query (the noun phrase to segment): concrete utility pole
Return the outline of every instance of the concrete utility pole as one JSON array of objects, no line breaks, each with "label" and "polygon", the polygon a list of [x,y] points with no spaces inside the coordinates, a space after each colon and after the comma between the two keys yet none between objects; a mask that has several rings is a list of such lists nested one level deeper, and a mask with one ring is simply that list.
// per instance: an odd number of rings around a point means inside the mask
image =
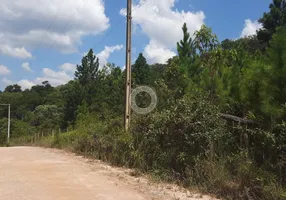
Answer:
[{"label": "concrete utility pole", "polygon": [[131,117],[131,35],[132,11],[132,0],[127,0],[127,18],[126,37],[126,80],[125,85],[126,83],[125,94],[125,109],[124,122],[125,130],[128,130],[130,125]]},{"label": "concrete utility pole", "polygon": [[9,144],[10,138],[10,104],[8,104],[8,127],[7,140],[7,144]]},{"label": "concrete utility pole", "polygon": [[7,144],[9,144],[10,138],[10,104],[0,104],[0,105],[4,106],[8,106],[8,121],[7,136]]}]

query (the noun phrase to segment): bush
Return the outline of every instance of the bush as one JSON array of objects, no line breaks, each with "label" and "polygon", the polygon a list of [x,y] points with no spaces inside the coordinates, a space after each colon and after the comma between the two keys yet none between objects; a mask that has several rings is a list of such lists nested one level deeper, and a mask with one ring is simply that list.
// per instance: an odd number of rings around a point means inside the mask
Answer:
[{"label": "bush", "polygon": [[218,117],[218,109],[210,104],[205,100],[203,98],[191,99],[184,98],[174,102],[169,108],[152,114],[145,117],[141,117],[136,119],[134,127],[132,131],[135,141],[135,149],[138,149],[143,155],[146,164],[145,169],[162,167],[165,169],[170,169],[173,174],[182,178],[185,176],[186,167],[195,166],[196,161],[198,158],[202,159],[207,158],[214,159],[221,150],[221,146],[220,143],[225,133],[224,122]]}]

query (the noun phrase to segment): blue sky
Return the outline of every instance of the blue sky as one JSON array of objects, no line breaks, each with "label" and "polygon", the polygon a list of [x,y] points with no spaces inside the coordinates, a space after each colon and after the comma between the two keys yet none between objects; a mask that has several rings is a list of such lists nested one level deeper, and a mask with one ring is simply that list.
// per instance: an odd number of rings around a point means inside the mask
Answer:
[{"label": "blue sky", "polygon": [[[24,88],[28,88],[35,84],[39,84],[46,79],[54,86],[65,83],[72,78],[75,65],[79,63],[85,52],[92,48],[100,59],[102,65],[107,62],[112,62],[119,66],[123,67],[125,62],[125,24],[124,9],[126,5],[126,0],[72,0],[28,0],[17,0],[13,1],[7,0],[0,0],[0,89],[4,89],[7,84],[18,83]],[[203,24],[209,25],[221,40],[228,38],[233,39],[253,34],[257,28],[262,26],[255,21],[267,11],[271,0],[242,0],[238,1],[220,0],[151,0],[144,2],[145,0],[134,0],[132,55],[133,62],[141,51],[143,52],[149,63],[164,62],[176,53],[175,47],[176,43],[181,37],[181,26],[185,21],[188,25],[189,29],[192,33]]]}]

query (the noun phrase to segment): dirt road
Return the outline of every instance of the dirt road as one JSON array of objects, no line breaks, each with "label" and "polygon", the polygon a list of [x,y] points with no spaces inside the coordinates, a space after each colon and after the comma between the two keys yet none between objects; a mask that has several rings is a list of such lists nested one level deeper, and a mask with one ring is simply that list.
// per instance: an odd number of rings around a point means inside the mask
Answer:
[{"label": "dirt road", "polygon": [[188,200],[201,199],[210,200],[212,198],[190,193],[171,185],[150,183],[148,179],[130,176],[130,170],[111,167],[99,161],[91,161],[69,153],[58,150],[30,147],[14,147],[12,148],[0,148],[0,200],[153,200],[190,199]]}]

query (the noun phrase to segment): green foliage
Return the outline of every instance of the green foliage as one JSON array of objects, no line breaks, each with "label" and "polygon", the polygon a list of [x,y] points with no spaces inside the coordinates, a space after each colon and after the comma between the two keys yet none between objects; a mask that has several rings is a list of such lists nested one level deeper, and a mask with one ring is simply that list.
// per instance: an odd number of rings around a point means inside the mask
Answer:
[{"label": "green foliage", "polygon": [[55,105],[40,105],[39,107],[38,105],[33,113],[34,115],[34,125],[39,127],[39,129],[43,130],[47,130],[52,129],[58,125],[59,125],[60,114],[59,113],[58,107]]},{"label": "green foliage", "polygon": [[203,25],[200,30],[196,31],[194,34],[195,38],[194,41],[194,45],[195,47],[198,51],[201,56],[205,56],[210,52],[214,50],[218,47],[219,43],[217,36],[212,32],[212,29],[204,25]]},{"label": "green foliage", "polygon": [[267,72],[269,75],[268,79],[269,81],[267,87],[267,96],[265,96],[265,100],[263,109],[265,113],[277,119],[283,117],[284,113],[284,107],[286,96],[286,28],[282,28],[273,36],[273,40],[270,43],[270,48],[268,49],[268,53],[270,62],[270,66]]},{"label": "green foliage", "polygon": [[221,42],[221,45],[224,50],[242,49],[251,55],[255,55],[257,52],[258,51],[265,51],[267,45],[259,40],[258,39],[256,35],[252,35],[254,36],[250,36],[242,38],[235,40],[226,39]]},{"label": "green foliage", "polygon": [[[16,138],[28,136],[32,135],[36,132],[36,128],[25,122],[21,120],[13,119],[11,121],[10,133],[10,137],[12,140]],[[2,143],[2,145],[6,143],[7,139],[7,132],[8,122],[7,118],[4,118],[0,120],[0,146]]]},{"label": "green foliage", "polygon": [[67,127],[67,124],[71,123],[73,126],[76,120],[76,112],[78,108],[78,105],[80,105],[86,95],[86,91],[84,87],[77,81],[73,81],[69,83],[68,82],[67,86],[63,92],[64,97],[65,101],[64,110],[64,119],[63,117],[64,122],[63,126]]},{"label": "green foliage", "polygon": [[147,63],[146,58],[142,55],[144,54],[140,53],[134,65],[132,65],[132,76],[134,81],[133,81],[135,85],[147,85],[150,81],[150,68],[148,64]]},{"label": "green foliage", "polygon": [[99,64],[99,60],[94,54],[92,49],[90,49],[88,53],[85,57],[83,57],[81,65],[77,65],[77,69],[75,73],[75,76],[83,86],[88,85],[95,81],[98,75]]},{"label": "green foliage", "polygon": [[[136,124],[132,131],[133,135],[136,136],[136,148],[138,148],[138,152],[144,152],[144,154],[146,165],[150,165],[154,167],[162,167],[165,169],[173,170],[183,176],[187,166],[193,166],[197,157],[203,158],[208,155],[215,157],[215,151],[219,151],[219,142],[224,133],[223,128],[223,124],[219,119],[216,108],[212,106],[203,98],[198,98],[192,99],[184,98],[177,101],[172,102],[169,107],[159,112],[156,112],[146,117],[137,119]],[[187,152],[193,152],[190,154]]]},{"label": "green foliage", "polygon": [[185,61],[189,58],[195,55],[195,50],[192,39],[188,30],[186,23],[185,22],[182,29],[183,31],[183,39],[181,41],[177,43],[177,48],[178,54],[180,58],[180,60]]},{"label": "green foliage", "polygon": [[22,92],[21,88],[22,87],[16,84],[12,85],[10,85],[6,87],[4,91],[7,92]]},{"label": "green foliage", "polygon": [[260,18],[259,21],[263,25],[263,29],[260,29],[257,33],[258,39],[264,42],[268,43],[272,38],[273,34],[275,34],[277,29],[277,28],[281,27],[286,26],[286,1],[284,0],[273,0],[273,2],[269,5],[270,10],[268,13],[264,13],[263,15],[264,16]]}]

